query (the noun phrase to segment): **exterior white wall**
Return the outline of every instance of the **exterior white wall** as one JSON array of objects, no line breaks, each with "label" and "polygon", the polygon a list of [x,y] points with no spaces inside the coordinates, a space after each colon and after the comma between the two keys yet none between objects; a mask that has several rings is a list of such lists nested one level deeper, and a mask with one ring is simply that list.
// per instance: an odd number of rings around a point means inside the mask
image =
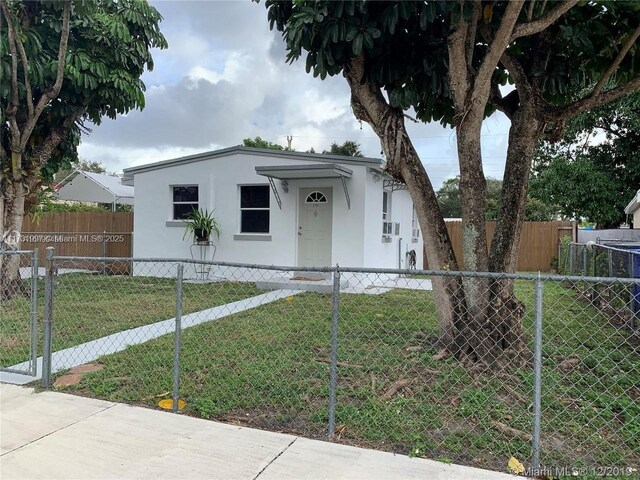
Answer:
[{"label": "exterior white wall", "polygon": [[172,205],[171,186],[197,184],[199,188],[199,207],[213,210],[221,229],[220,239],[215,241],[217,248],[215,260],[220,261],[280,265],[297,265],[298,192],[300,188],[332,186],[333,196],[332,265],[366,266],[364,252],[365,184],[367,180],[367,166],[349,164],[343,165],[353,171],[353,177],[347,181],[352,207],[348,210],[341,179],[288,180],[289,191],[285,194],[279,180],[274,181],[283,203],[280,210],[272,191],[270,202],[270,241],[261,241],[258,234],[254,240],[238,240],[233,237],[240,233],[239,185],[261,184],[268,185],[268,179],[255,173],[255,166],[294,165],[308,165],[314,162],[255,154],[237,153],[227,156],[135,173],[134,256],[140,258],[161,257],[190,258],[191,238],[183,238],[184,226],[167,224],[172,220]]},{"label": "exterior white wall", "polygon": [[378,179],[370,172],[367,179],[367,186],[365,194],[366,202],[365,223],[364,228],[365,266],[375,268],[408,268],[406,253],[411,250],[416,250],[416,265],[418,269],[422,268],[423,259],[422,234],[416,243],[412,243],[412,216],[413,204],[409,192],[405,190],[388,191],[391,195],[391,217],[389,221],[400,223],[400,235],[393,235],[384,242],[382,237],[383,221],[382,217],[383,179]]}]

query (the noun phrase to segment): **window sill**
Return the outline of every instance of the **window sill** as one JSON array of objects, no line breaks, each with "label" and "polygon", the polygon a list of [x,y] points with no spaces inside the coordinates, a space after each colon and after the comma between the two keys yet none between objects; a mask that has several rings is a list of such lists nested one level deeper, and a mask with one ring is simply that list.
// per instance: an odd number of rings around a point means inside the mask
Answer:
[{"label": "window sill", "polygon": [[181,220],[169,220],[165,222],[165,226],[168,227],[185,227],[187,223]]},{"label": "window sill", "polygon": [[269,234],[234,234],[234,241],[271,241],[273,237]]}]

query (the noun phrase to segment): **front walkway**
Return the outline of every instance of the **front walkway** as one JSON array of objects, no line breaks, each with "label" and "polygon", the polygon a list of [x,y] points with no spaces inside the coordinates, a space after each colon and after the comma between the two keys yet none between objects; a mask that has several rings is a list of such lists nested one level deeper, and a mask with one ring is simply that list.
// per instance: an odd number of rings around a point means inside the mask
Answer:
[{"label": "front walkway", "polygon": [[1,479],[88,478],[153,479],[162,478],[252,480],[285,479],[438,479],[511,480],[518,478],[506,474],[347,446],[282,434],[229,425],[165,412],[54,392],[35,393],[29,388],[3,384],[0,388],[0,474]]},{"label": "front walkway", "polygon": [[[140,344],[175,331],[175,318],[169,319],[119,332],[52,353],[52,373],[71,368],[91,362],[102,356],[118,352],[132,345]],[[218,319],[273,302],[280,299],[301,293],[301,291],[280,289],[252,297],[188,314],[182,316],[182,330],[202,323]],[[24,385],[40,379],[42,372],[42,357],[37,358],[37,377],[6,372],[0,372],[0,382]],[[9,367],[10,369],[25,371],[30,367],[28,361]],[[54,322],[53,335],[55,339],[56,331]]]}]

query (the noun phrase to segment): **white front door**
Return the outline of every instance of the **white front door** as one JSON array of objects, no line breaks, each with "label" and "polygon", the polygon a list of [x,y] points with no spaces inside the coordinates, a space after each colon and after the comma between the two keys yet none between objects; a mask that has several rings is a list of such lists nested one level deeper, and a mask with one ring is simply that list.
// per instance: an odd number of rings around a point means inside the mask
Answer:
[{"label": "white front door", "polygon": [[322,188],[303,188],[299,190],[298,237],[298,266],[315,266],[319,267],[331,265],[332,237],[332,188],[327,186]]}]

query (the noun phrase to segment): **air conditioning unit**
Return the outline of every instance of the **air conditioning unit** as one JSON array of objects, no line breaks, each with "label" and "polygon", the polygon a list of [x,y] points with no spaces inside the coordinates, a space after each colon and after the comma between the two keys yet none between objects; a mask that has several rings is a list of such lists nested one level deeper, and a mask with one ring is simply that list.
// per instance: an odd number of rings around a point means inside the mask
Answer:
[{"label": "air conditioning unit", "polygon": [[400,233],[400,223],[396,222],[384,221],[383,224],[383,233],[382,231],[383,236],[393,236],[391,235],[398,236]]}]

